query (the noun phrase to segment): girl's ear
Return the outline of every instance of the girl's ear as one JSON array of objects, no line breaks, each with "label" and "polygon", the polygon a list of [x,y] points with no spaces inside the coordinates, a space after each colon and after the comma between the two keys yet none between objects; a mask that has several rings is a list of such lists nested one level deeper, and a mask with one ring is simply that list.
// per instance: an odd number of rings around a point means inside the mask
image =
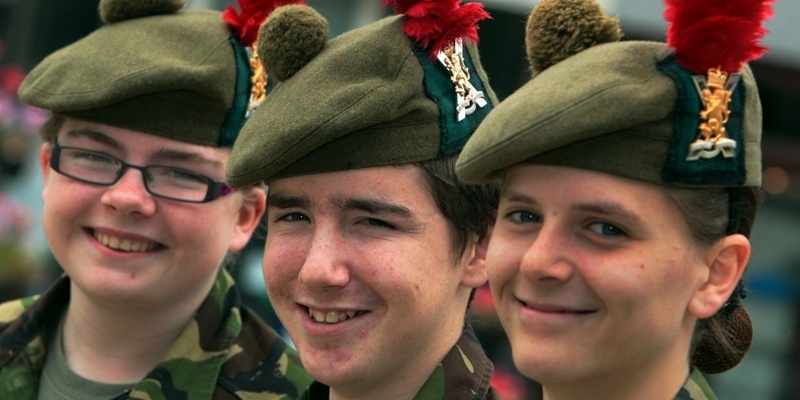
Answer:
[{"label": "girl's ear", "polygon": [[726,303],[742,276],[750,256],[751,248],[749,240],[741,234],[733,234],[722,239],[709,249],[705,259],[708,270],[705,281],[699,287],[690,301],[688,311],[699,319],[711,317]]}]

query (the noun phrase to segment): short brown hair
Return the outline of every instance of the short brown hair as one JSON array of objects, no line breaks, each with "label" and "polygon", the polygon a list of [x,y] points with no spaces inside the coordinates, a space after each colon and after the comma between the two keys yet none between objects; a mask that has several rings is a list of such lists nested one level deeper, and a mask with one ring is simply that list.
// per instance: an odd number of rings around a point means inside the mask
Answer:
[{"label": "short brown hair", "polygon": [[457,156],[449,157],[414,163],[423,170],[426,182],[440,210],[447,220],[451,239],[453,252],[456,256],[455,261],[461,260],[473,234],[480,240],[484,238],[496,216],[499,194],[499,182],[479,184],[467,184],[458,179],[455,172],[455,164]]}]

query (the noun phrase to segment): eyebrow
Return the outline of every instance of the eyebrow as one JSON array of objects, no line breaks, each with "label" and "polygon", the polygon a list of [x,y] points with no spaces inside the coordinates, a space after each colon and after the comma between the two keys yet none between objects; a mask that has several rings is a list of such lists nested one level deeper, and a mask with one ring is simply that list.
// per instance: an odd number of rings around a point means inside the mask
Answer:
[{"label": "eyebrow", "polygon": [[[197,153],[182,151],[171,149],[161,149],[153,155],[152,159],[180,162],[187,162],[187,161],[204,163],[217,168],[223,168],[225,164],[220,161],[205,157]],[[120,143],[106,134],[89,129],[83,128],[67,131],[67,136],[73,138],[79,138],[84,137],[99,143],[110,147],[118,151],[123,151],[124,149]]]},{"label": "eyebrow", "polygon": [[[334,199],[330,201],[338,208],[344,210],[359,210],[378,215],[396,215],[402,217],[409,218],[413,215],[409,209],[403,206],[385,201],[368,199]],[[290,208],[311,208],[311,203],[306,197],[284,195],[280,193],[270,193],[268,197],[267,206],[269,208],[287,209]]]},{"label": "eyebrow", "polygon": [[580,210],[599,214],[619,217],[632,222],[641,222],[641,218],[634,213],[628,210],[622,204],[611,202],[596,202],[594,203],[579,204],[576,208]]},{"label": "eyebrow", "polygon": [[[641,222],[642,219],[636,214],[626,208],[621,204],[613,202],[602,201],[587,203],[581,203],[574,206],[575,209],[587,212],[610,216],[616,216],[632,222]],[[534,198],[524,194],[510,190],[503,190],[499,197],[507,201],[531,204],[539,204]]]},{"label": "eyebrow", "polygon": [[364,211],[376,215],[395,215],[400,217],[409,218],[413,215],[408,208],[401,205],[379,200],[357,199],[349,199],[343,202],[334,202],[340,204],[340,208],[345,209],[351,209]]},{"label": "eyebrow", "polygon": [[531,197],[518,192],[506,189],[503,189],[500,194],[500,198],[508,201],[526,203],[536,203],[536,201]]},{"label": "eyebrow", "polygon": [[304,197],[283,195],[279,193],[269,193],[267,200],[267,208],[277,208],[281,209],[296,208],[310,208],[311,203],[308,199]]},{"label": "eyebrow", "polygon": [[120,143],[109,136],[103,133],[84,128],[80,129],[75,129],[67,131],[66,134],[68,137],[75,138],[80,138],[84,137],[99,143],[109,146],[116,150],[122,151],[123,149]]}]

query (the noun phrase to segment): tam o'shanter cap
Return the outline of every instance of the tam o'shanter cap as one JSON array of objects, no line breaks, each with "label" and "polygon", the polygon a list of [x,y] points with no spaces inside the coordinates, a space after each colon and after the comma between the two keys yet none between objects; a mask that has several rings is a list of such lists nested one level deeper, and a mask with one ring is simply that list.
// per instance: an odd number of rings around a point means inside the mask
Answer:
[{"label": "tam o'shanter cap", "polygon": [[368,167],[412,163],[441,158],[457,154],[496,101],[478,57],[476,21],[489,17],[480,3],[459,4],[459,0],[435,1],[386,1],[398,14],[342,34],[327,42],[327,22],[311,9],[292,6],[278,8],[266,21],[259,32],[258,51],[267,72],[277,83],[246,124],[229,160],[226,181],[235,187],[287,177]]},{"label": "tam o'shanter cap", "polygon": [[543,0],[530,14],[527,31],[527,51],[535,74],[529,82],[495,108],[469,141],[457,162],[457,174],[467,182],[482,182],[500,178],[507,168],[522,163],[576,167],[659,184],[693,187],[759,186],[761,181],[761,108],[754,77],[745,63],[761,56],[766,49],[757,42],[766,33],[760,23],[771,15],[770,0],[723,0],[717,1],[669,0],[665,16],[670,23],[667,43],[620,40],[617,20],[607,18],[593,0]]},{"label": "tam o'shanter cap", "polygon": [[186,0],[101,0],[99,8],[104,25],[86,37],[51,54],[32,70],[18,91],[22,102],[62,115],[143,132],[176,140],[210,146],[232,146],[245,120],[251,92],[251,68],[246,49],[251,44],[245,34],[249,25],[259,26],[270,10],[269,4],[275,1],[240,0],[241,14],[230,8],[223,14],[210,10],[182,10]]}]

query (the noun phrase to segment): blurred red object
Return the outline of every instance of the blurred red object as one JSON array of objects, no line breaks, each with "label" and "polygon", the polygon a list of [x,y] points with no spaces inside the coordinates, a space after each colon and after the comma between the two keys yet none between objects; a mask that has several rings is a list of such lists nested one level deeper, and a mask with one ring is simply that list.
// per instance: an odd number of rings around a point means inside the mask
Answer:
[{"label": "blurred red object", "polygon": [[0,90],[1,90],[12,95],[16,95],[18,89],[25,77],[25,74],[21,67],[14,65],[6,65],[0,67]]},{"label": "blurred red object", "polygon": [[507,400],[524,400],[528,399],[527,387],[525,379],[508,371],[501,365],[496,364],[493,376],[491,380],[491,385],[495,388],[502,399]]},{"label": "blurred red object", "polygon": [[470,309],[472,313],[480,315],[495,314],[495,309],[494,304],[488,284],[484,284],[476,289],[475,296],[471,305]]}]

